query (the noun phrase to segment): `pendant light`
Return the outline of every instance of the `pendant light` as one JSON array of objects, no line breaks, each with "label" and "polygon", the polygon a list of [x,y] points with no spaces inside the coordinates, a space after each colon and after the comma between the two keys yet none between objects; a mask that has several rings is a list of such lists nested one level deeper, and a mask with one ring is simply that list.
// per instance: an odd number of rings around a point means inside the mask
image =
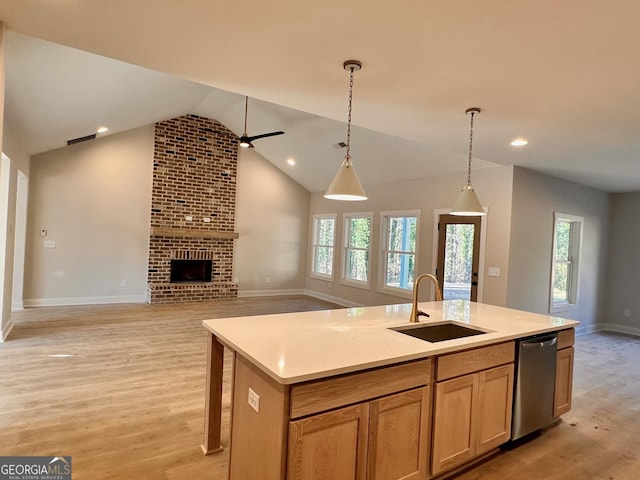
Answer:
[{"label": "pendant light", "polygon": [[343,68],[350,72],[350,76],[348,106],[348,117],[347,134],[346,155],[338,171],[324,195],[325,198],[329,199],[347,201],[359,201],[368,199],[351,161],[350,150],[351,122],[353,81],[354,72],[360,70],[362,66],[360,61],[354,60],[348,60],[343,63]]},{"label": "pendant light", "polygon": [[481,216],[486,214],[473,188],[471,181],[472,144],[473,138],[473,131],[474,115],[481,112],[481,108],[473,107],[468,109],[464,112],[471,115],[470,126],[469,148],[469,152],[467,176],[467,181],[458,197],[450,214],[452,215],[467,216]]}]

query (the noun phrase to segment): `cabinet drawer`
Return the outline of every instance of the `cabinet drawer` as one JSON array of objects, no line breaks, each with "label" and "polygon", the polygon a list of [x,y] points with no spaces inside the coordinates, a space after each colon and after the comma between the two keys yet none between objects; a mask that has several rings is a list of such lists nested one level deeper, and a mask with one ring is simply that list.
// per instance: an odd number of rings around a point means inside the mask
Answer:
[{"label": "cabinet drawer", "polygon": [[566,348],[574,345],[575,337],[575,331],[574,327],[569,329],[558,331],[558,339],[557,348],[558,350]]},{"label": "cabinet drawer", "polygon": [[464,351],[441,356],[437,358],[436,381],[440,381],[446,379],[455,377],[513,362],[515,357],[515,341],[508,342]]},{"label": "cabinet drawer", "polygon": [[432,367],[431,358],[408,363],[381,368],[298,384],[291,386],[290,415],[292,419],[372,399],[410,389],[426,385],[431,383]]}]

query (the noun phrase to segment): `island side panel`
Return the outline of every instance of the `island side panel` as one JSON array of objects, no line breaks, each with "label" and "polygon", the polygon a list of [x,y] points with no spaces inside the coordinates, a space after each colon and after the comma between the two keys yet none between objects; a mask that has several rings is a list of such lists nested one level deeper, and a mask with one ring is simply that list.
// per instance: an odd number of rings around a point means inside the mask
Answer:
[{"label": "island side panel", "polygon": [[[258,479],[263,480],[285,480],[288,434],[289,408],[289,387],[276,382],[240,355],[236,354],[233,382],[229,480],[238,480]],[[260,398],[253,402],[258,411],[249,404],[249,388]]]},{"label": "island side panel", "polygon": [[204,444],[201,447],[205,455],[222,451],[221,442],[222,406],[223,375],[224,353],[224,347],[212,333],[209,333],[207,355],[207,371],[206,376],[205,399]]}]

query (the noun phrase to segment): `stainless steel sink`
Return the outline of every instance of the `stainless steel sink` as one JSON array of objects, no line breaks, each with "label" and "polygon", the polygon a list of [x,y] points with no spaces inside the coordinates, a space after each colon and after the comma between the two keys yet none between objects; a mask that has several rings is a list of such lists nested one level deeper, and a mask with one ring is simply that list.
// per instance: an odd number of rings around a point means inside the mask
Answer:
[{"label": "stainless steel sink", "polygon": [[414,326],[416,325],[390,328],[392,330],[430,342],[438,342],[488,333],[483,331],[460,325],[451,322],[437,324]]}]

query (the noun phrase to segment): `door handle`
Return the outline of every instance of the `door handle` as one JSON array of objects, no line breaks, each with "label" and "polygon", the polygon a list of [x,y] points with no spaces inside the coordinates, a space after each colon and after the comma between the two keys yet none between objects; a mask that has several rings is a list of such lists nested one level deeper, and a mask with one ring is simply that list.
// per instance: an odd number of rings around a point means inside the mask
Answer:
[{"label": "door handle", "polygon": [[474,281],[472,282],[471,283],[472,286],[477,286],[478,284],[478,282],[476,281]]}]

